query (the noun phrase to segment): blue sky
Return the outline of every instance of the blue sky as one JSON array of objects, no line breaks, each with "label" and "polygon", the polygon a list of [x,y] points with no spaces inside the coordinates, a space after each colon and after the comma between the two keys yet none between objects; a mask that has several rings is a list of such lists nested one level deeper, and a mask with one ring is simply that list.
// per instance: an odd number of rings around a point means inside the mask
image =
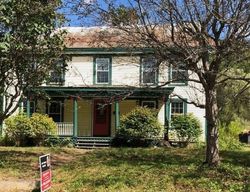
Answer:
[{"label": "blue sky", "polygon": [[[67,26],[86,26],[95,25],[95,24],[89,17],[88,22],[87,24],[82,22],[74,12],[69,8],[64,8],[60,10],[60,12],[64,13],[66,17],[69,21],[64,25]],[[128,0],[117,0],[117,3],[120,4],[128,5]],[[97,1],[101,6],[105,7],[105,3],[104,0],[97,0]],[[86,1],[90,1],[92,0],[84,0]],[[70,4],[67,5],[71,6]],[[74,1],[75,0],[71,1],[74,2]],[[81,0],[83,1],[85,1],[83,0]]]}]

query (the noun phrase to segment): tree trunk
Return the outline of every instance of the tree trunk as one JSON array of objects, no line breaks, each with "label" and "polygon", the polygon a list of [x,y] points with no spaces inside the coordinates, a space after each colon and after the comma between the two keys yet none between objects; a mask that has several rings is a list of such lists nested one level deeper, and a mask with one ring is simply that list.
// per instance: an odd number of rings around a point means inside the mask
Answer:
[{"label": "tree trunk", "polygon": [[3,136],[3,121],[0,117],[0,137]]},{"label": "tree trunk", "polygon": [[207,135],[206,142],[207,140],[206,151],[206,164],[207,162],[209,166],[217,166],[220,162],[219,154],[218,137],[218,125],[217,121],[218,115],[218,109],[216,97],[216,90],[214,87],[214,89],[206,91],[206,110],[207,130]]}]

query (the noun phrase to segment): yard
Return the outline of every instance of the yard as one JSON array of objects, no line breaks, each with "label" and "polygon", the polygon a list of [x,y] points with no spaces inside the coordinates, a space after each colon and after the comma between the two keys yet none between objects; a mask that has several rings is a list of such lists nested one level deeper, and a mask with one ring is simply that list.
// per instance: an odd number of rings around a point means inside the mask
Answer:
[{"label": "yard", "polygon": [[221,151],[222,163],[218,168],[209,169],[205,166],[201,166],[204,156],[204,147],[194,147],[185,149],[175,148],[115,148],[88,150],[80,150],[72,148],[26,148],[0,147],[0,181],[13,182],[21,180],[28,181],[34,181],[39,178],[38,161],[39,155],[50,153],[52,156],[52,166],[53,182],[51,192],[67,191],[139,191],[158,191],[237,191],[250,191],[250,148],[246,147],[240,151]]}]

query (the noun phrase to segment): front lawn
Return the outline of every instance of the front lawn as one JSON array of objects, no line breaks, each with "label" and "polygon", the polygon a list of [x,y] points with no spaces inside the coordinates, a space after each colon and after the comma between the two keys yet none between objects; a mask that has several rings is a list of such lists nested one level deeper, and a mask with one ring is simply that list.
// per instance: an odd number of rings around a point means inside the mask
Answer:
[{"label": "front lawn", "polygon": [[192,148],[186,149],[170,148],[114,148],[94,150],[81,150],[65,148],[26,148],[0,147],[0,178],[7,179],[13,179],[24,178],[32,180],[39,178],[38,161],[38,156],[49,152],[52,156],[52,162],[53,186],[50,192],[57,191],[119,191],[153,191],[210,191],[214,192],[219,191],[250,191],[250,147],[240,151],[221,151],[222,163],[218,168],[209,169],[205,166],[201,166],[204,156],[204,148]]}]

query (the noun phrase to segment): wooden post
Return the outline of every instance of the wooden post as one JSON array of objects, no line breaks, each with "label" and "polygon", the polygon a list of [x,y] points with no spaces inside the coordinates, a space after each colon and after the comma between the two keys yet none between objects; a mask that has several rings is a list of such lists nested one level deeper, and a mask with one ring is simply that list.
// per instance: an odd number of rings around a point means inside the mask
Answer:
[{"label": "wooden post", "polygon": [[23,113],[23,98],[22,95],[19,101],[19,105],[18,103],[19,107],[18,105],[19,112],[20,113],[18,114]]},{"label": "wooden post", "polygon": [[120,112],[119,107],[119,103],[117,100],[115,103],[115,126],[116,130],[119,128],[120,124],[120,114],[119,116]]},{"label": "wooden post", "polygon": [[[0,95],[0,112],[2,115],[3,111],[3,99],[4,101],[3,95]],[[2,129],[2,123],[3,123],[1,119],[0,121],[0,135],[1,137],[3,133],[1,132],[3,132]]]},{"label": "wooden post", "polygon": [[73,103],[73,137],[75,138],[77,137],[78,127],[78,107],[77,98],[74,98]]},{"label": "wooden post", "polygon": [[164,122],[165,132],[166,130],[165,134],[165,138],[164,139],[168,141],[169,139],[169,129],[170,113],[170,102],[168,97],[165,97],[164,113]]},{"label": "wooden post", "polygon": [[26,106],[26,113],[29,118],[30,116],[30,99],[31,98],[27,97]]}]

